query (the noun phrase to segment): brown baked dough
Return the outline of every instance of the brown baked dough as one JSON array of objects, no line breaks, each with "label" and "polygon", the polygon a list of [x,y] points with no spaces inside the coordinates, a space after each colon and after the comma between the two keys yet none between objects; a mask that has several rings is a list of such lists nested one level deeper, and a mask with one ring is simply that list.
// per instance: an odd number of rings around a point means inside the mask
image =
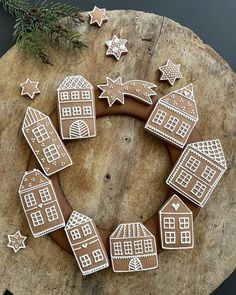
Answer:
[{"label": "brown baked dough", "polygon": [[[96,117],[98,118],[110,115],[117,115],[130,116],[145,122],[147,121],[156,103],[161,96],[160,94],[152,98],[153,104],[149,106],[144,105],[136,100],[126,99],[124,105],[120,104],[115,104],[110,108],[105,100],[98,99],[100,92],[99,90],[95,90],[96,112]],[[64,193],[61,187],[58,173],[49,178],[52,182],[66,222],[69,218],[73,210],[68,202]],[[163,249],[161,248],[160,241],[159,222],[158,211],[150,218],[144,224],[154,235],[156,237],[157,245],[157,252],[160,253]],[[72,251],[63,228],[49,234],[52,239],[63,249],[72,255]],[[180,155],[182,150],[172,145],[165,143],[170,157],[170,161],[173,166]],[[106,230],[98,227],[98,229],[108,254],[109,252],[109,236],[112,234],[113,230]],[[185,198],[178,194],[180,197],[193,213],[193,217],[195,218],[200,210],[200,208]],[[194,128],[186,144],[199,141],[203,139],[195,127]],[[56,128],[58,130],[59,128],[57,116],[57,111],[56,109],[51,113],[50,117]],[[40,168],[35,166],[35,161],[33,161],[33,154],[30,155],[27,169]],[[173,194],[173,190],[169,190],[167,195],[166,200]]]}]

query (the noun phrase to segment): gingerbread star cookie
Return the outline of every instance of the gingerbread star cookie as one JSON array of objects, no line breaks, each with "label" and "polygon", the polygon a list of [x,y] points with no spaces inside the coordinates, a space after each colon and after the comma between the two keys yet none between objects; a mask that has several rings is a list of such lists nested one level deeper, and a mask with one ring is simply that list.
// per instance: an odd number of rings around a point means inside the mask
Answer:
[{"label": "gingerbread star cookie", "polygon": [[119,39],[115,34],[112,39],[105,42],[105,43],[108,48],[106,54],[107,55],[112,55],[119,61],[120,58],[122,54],[124,54],[128,53],[128,49],[126,47],[127,40],[125,39]]},{"label": "gingerbread star cookie", "polygon": [[28,78],[25,82],[20,84],[21,88],[22,88],[21,93],[22,96],[26,95],[30,97],[32,99],[34,99],[36,95],[40,93],[40,91],[38,87],[39,82],[35,81],[32,81]]},{"label": "gingerbread star cookie", "polygon": [[21,235],[20,231],[18,231],[13,235],[8,235],[8,241],[9,241],[7,245],[7,247],[11,248],[13,249],[15,253],[19,251],[21,249],[26,248],[24,241],[25,241],[27,237]]},{"label": "gingerbread star cookie", "polygon": [[104,23],[108,21],[108,19],[106,15],[106,9],[101,9],[96,6],[94,6],[93,11],[89,12],[90,18],[90,24],[98,25],[100,28],[103,24]]},{"label": "gingerbread star cookie", "polygon": [[180,64],[174,64],[172,61],[168,60],[166,64],[163,66],[159,67],[159,69],[162,73],[162,75],[160,79],[161,81],[166,80],[168,80],[172,87],[177,79],[181,79],[183,77],[180,71]]}]

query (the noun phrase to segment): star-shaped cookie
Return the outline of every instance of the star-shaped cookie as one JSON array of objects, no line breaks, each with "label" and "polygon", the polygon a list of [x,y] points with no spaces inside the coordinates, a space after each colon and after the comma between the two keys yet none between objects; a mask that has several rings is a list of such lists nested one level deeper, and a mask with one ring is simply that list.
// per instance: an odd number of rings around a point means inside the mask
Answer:
[{"label": "star-shaped cookie", "polygon": [[124,104],[124,96],[121,90],[120,91],[120,87],[122,84],[121,76],[115,80],[110,79],[112,78],[107,77],[106,80],[107,80],[107,84],[103,85],[98,85],[97,87],[103,91],[99,98],[103,98],[107,99],[110,108],[117,100],[119,103]]},{"label": "star-shaped cookie", "polygon": [[95,24],[99,26],[100,28],[103,24],[103,23],[107,21],[108,19],[106,15],[106,9],[101,9],[96,6],[94,6],[93,11],[89,12],[90,18],[90,24]]},{"label": "star-shaped cookie", "polygon": [[106,54],[107,55],[112,55],[119,61],[120,58],[122,54],[128,53],[128,49],[126,47],[127,40],[125,39],[119,39],[115,34],[112,39],[105,42],[108,48]]},{"label": "star-shaped cookie", "polygon": [[19,251],[21,249],[26,248],[24,241],[25,241],[27,237],[21,235],[20,231],[18,231],[13,235],[8,235],[8,241],[9,241],[7,245],[7,247],[11,248],[13,249],[15,253]]},{"label": "star-shaped cookie", "polygon": [[182,75],[180,71],[180,64],[175,64],[171,61],[169,59],[166,64],[163,66],[159,67],[159,69],[162,73],[160,80],[168,80],[171,85],[173,86],[176,80],[182,78]]},{"label": "star-shaped cookie", "polygon": [[25,95],[29,96],[31,99],[34,99],[35,96],[40,93],[40,89],[39,91],[38,86],[39,82],[35,81],[32,81],[28,78],[25,82],[20,84],[20,85],[22,89],[21,94],[22,96]]}]

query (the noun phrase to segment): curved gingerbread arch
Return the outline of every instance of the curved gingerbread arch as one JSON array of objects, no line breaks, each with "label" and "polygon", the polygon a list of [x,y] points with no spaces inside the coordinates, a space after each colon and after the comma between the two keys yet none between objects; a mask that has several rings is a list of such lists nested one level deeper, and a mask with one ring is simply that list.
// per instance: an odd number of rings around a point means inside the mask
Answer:
[{"label": "curved gingerbread arch", "polygon": [[[95,92],[96,110],[96,117],[99,118],[106,116],[116,115],[129,116],[145,122],[149,117],[160,95],[153,97],[153,103],[151,106],[143,104],[135,100],[129,99],[127,98],[124,105],[119,104],[115,104],[110,108],[105,100],[98,99],[100,91],[96,90]],[[58,173],[50,177],[55,189],[65,220],[68,220],[73,210],[66,197],[63,191],[60,182],[59,175]],[[50,237],[63,249],[72,255],[72,251],[63,228],[56,231],[49,233]],[[144,224],[154,235],[156,237],[157,245],[157,252],[159,253],[163,250],[159,243],[159,218],[157,211],[152,217],[147,220]],[[182,150],[172,145],[165,143],[173,166],[180,155]],[[98,228],[100,235],[107,251],[109,254],[109,237],[112,233],[112,230],[107,230],[100,228]],[[200,134],[196,128],[194,128],[189,138],[187,143],[201,141],[202,139]],[[183,197],[183,200],[188,207],[192,210],[194,219],[200,210],[199,207]],[[57,109],[54,109],[50,116],[50,117],[58,131]],[[32,162],[33,152],[29,158],[27,170],[30,170],[37,167],[32,166]],[[168,199],[174,192],[170,189],[167,194],[166,199]]]}]

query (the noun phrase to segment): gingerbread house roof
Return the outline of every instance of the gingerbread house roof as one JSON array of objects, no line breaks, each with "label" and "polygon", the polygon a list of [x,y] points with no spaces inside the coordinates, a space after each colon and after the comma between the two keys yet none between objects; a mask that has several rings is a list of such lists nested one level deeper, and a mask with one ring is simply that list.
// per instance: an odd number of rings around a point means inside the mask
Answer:
[{"label": "gingerbread house roof", "polygon": [[186,115],[196,121],[198,120],[198,115],[196,103],[194,97],[193,90],[193,86],[194,85],[190,84],[180,89],[174,91],[170,93],[159,99],[159,103],[162,103],[166,105],[170,108],[174,109],[180,113]]},{"label": "gingerbread house roof", "polygon": [[226,162],[221,144],[220,140],[216,139],[217,140],[204,141],[192,143],[187,146],[189,146],[200,152],[206,156],[207,156],[222,166],[226,169],[227,167]]},{"label": "gingerbread house roof", "polygon": [[73,228],[77,226],[85,223],[86,222],[87,222],[92,220],[88,217],[76,211],[73,211],[65,227],[65,230],[68,230]]},{"label": "gingerbread house roof", "polygon": [[143,237],[152,236],[151,232],[142,224],[140,223],[127,223],[125,224],[120,224],[115,230],[112,234],[110,238],[116,239],[117,238],[138,238]]},{"label": "gingerbread house roof", "polygon": [[159,212],[160,213],[171,213],[175,214],[186,213],[192,213],[192,212],[179,197],[175,194],[172,197],[167,200],[161,208]]},{"label": "gingerbread house roof", "polygon": [[26,111],[23,123],[23,129],[24,129],[41,120],[47,117],[46,115],[35,109],[30,107],[28,107]]},{"label": "gingerbread house roof", "polygon": [[39,186],[43,184],[50,183],[50,181],[42,172],[37,169],[35,169],[31,171],[26,171],[21,181],[19,188],[19,193],[21,193],[27,190],[33,189],[35,187]]},{"label": "gingerbread house roof", "polygon": [[70,76],[66,77],[60,85],[57,90],[59,91],[60,90],[77,89],[91,89],[93,88],[92,84],[88,82],[85,78],[80,75],[76,75],[78,76]]}]

